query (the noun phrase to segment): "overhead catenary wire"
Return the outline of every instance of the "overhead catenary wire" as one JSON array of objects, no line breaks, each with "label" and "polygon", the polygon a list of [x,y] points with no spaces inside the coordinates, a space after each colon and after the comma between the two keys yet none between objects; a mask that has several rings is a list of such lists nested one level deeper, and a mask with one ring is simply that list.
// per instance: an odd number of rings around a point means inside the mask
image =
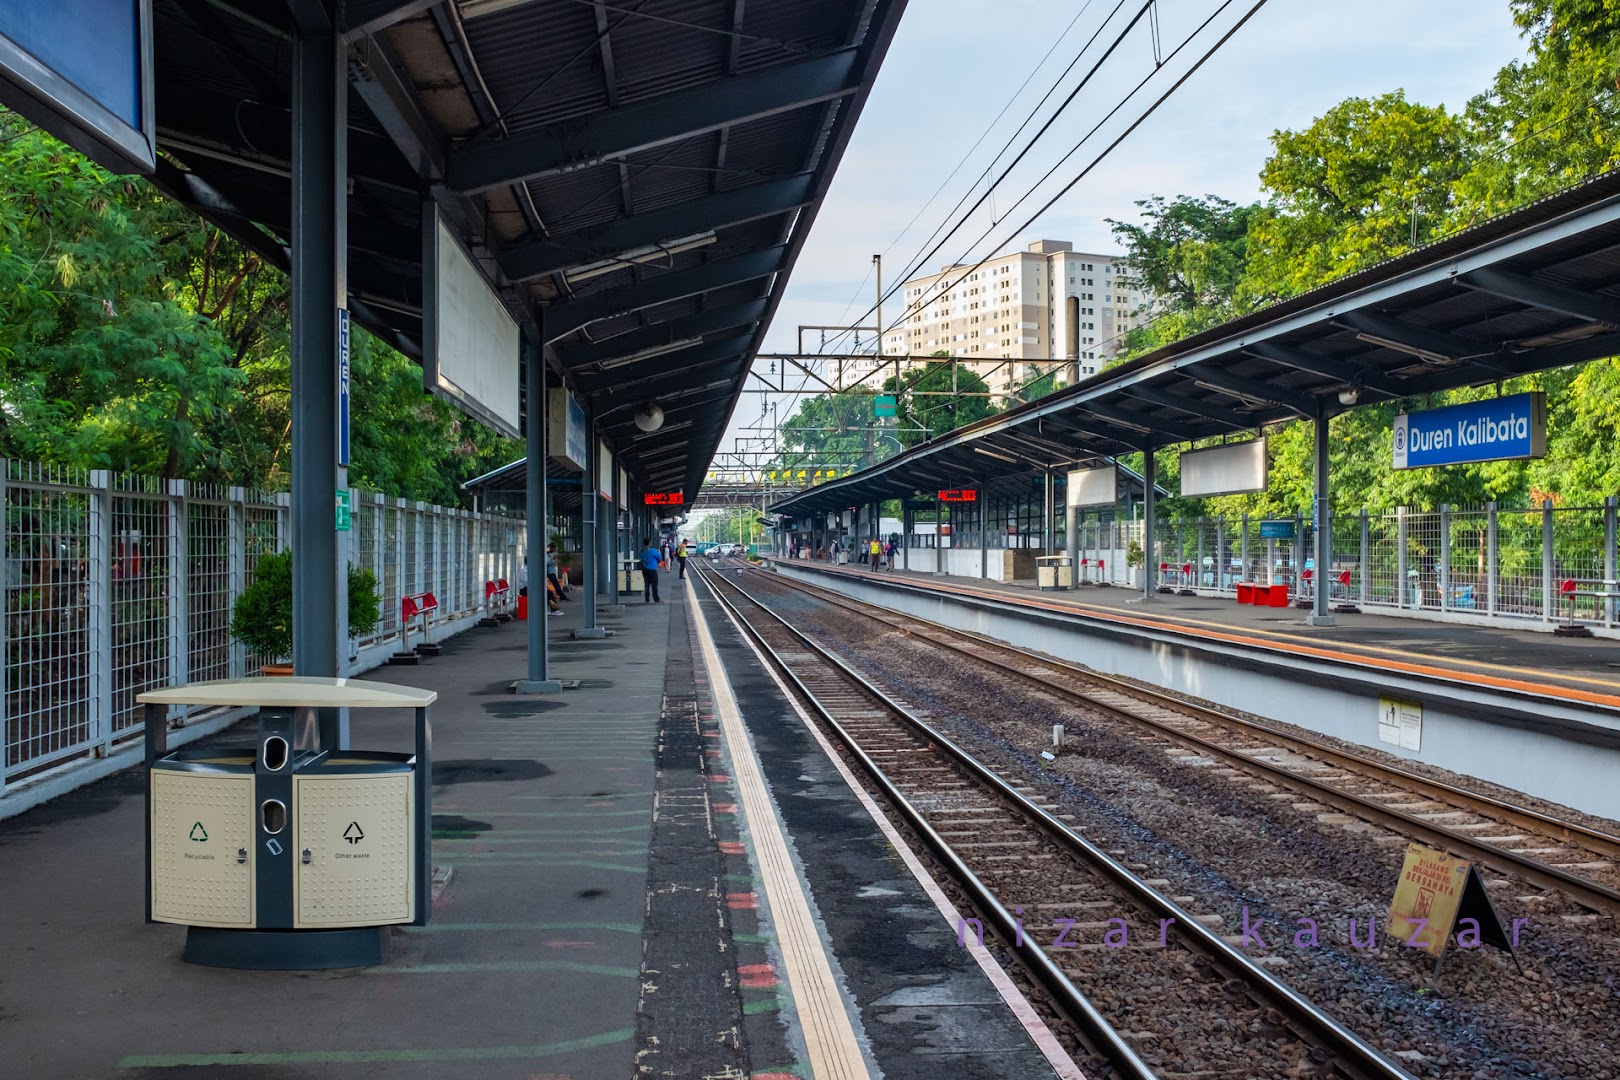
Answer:
[{"label": "overhead catenary wire", "polygon": [[[1145,0],[1142,6],[1119,32],[1100,57],[1018,153],[974,203],[941,238],[940,232],[955,216],[969,196],[991,171],[1072,71],[1085,56],[1124,6],[1127,0],[1118,0],[1114,6],[1048,90],[1036,104],[985,169],[923,243],[924,247],[938,239],[932,248],[909,259],[893,286],[881,297],[885,301],[901,288],[966,222],[992,195],[1086,87],[1104,63],[1122,43],[1156,0]],[[855,320],[855,324],[876,311],[874,306]],[[834,338],[834,345],[845,334]]]},{"label": "overhead catenary wire", "polygon": [[[955,279],[939,287],[942,294],[954,288],[1013,241],[1100,164],[1110,153],[1145,121],[1264,6],[1266,0],[1257,1],[1157,98],[1080,171],[1019,226],[976,262],[963,268]],[[1164,68],[1160,65],[1146,76],[1022,196],[1014,206],[1021,205],[1065,162],[1077,152]],[[1235,0],[1224,1],[1164,59],[1167,64],[1204,32]],[[896,321],[900,321],[922,309],[914,300]],[[966,251],[971,251],[991,233],[992,225]]]},{"label": "overhead catenary wire", "polygon": [[[1037,63],[1031,67],[1027,76],[981,133],[976,140],[907,223],[880,254],[886,256],[910,230],[961,170],[1032,82],[1035,76],[1092,6],[1095,0],[1087,0]],[[1036,104],[981,174],[967,190],[970,194],[991,170],[1017,136],[1028,124],[1080,59],[1078,53],[1053,84]],[[841,321],[858,300],[867,282],[871,277],[872,269],[869,263],[867,272],[839,316]],[[958,208],[966,197],[965,193],[947,217]]]}]

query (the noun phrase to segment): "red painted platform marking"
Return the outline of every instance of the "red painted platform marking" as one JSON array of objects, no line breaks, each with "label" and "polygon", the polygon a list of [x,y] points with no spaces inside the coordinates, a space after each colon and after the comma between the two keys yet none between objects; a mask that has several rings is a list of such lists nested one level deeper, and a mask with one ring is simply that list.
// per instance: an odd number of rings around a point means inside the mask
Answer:
[{"label": "red painted platform marking", "polygon": [[730,893],[726,894],[727,907],[732,910],[757,910],[757,895],[753,892],[743,892],[741,893]]},{"label": "red painted platform marking", "polygon": [[719,784],[730,783],[731,779],[730,775],[716,773],[709,777],[710,782]]},{"label": "red painted platform marking", "polygon": [[778,982],[773,965],[768,963],[745,965],[738,967],[739,983],[742,987],[752,989],[766,989],[776,986]]},{"label": "red painted platform marking", "polygon": [[733,855],[741,855],[745,854],[745,850],[744,846],[741,842],[733,841],[720,841],[718,845],[719,849],[722,854]]},{"label": "red painted platform marking", "polygon": [[720,803],[714,805],[713,809],[716,814],[735,815],[737,812],[737,805],[732,803]]}]

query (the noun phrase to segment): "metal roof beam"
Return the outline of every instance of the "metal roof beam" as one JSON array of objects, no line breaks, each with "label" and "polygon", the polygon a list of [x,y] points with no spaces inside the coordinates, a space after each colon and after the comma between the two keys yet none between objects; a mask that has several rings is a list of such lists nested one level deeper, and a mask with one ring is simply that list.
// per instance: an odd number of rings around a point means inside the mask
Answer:
[{"label": "metal roof beam", "polygon": [[345,0],[342,9],[345,39],[352,42],[361,37],[376,34],[390,26],[420,14],[435,5],[440,0]]},{"label": "metal roof beam", "polygon": [[1244,399],[1262,402],[1287,408],[1303,418],[1310,419],[1318,414],[1320,406],[1313,395],[1279,388],[1260,380],[1234,374],[1226,370],[1203,364],[1188,370],[1189,377],[1216,390]]},{"label": "metal roof beam", "polygon": [[1200,402],[1193,399],[1172,394],[1154,387],[1139,385],[1130,388],[1127,392],[1132,397],[1218,423],[1236,430],[1245,430],[1257,426],[1256,420],[1219,405]]},{"label": "metal roof beam", "polygon": [[786,248],[779,246],[690,268],[666,272],[646,280],[623,285],[585,298],[552,304],[547,308],[545,322],[547,342],[554,341],[590,323],[774,274],[782,268]]},{"label": "metal roof beam", "polygon": [[1530,277],[1496,269],[1482,269],[1461,276],[1455,280],[1461,285],[1529,305],[1592,322],[1602,323],[1620,329],[1620,301],[1558,284],[1536,280]]},{"label": "metal roof beam", "polygon": [[860,50],[844,49],[823,56],[731,78],[593,116],[563,121],[499,141],[469,147],[452,154],[448,164],[449,187],[465,194],[549,174],[580,169],[633,153],[855,93],[861,88]]},{"label": "metal roof beam", "polygon": [[1096,416],[1111,424],[1148,436],[1142,443],[1150,443],[1153,434],[1162,432],[1182,441],[1192,441],[1202,436],[1183,426],[1120,408],[1094,400],[1081,403],[1078,408],[1082,411]]},{"label": "metal roof beam", "polygon": [[766,182],[703,197],[688,202],[613,220],[609,223],[563,233],[508,249],[499,259],[504,273],[511,281],[527,280],[614,257],[631,250],[786,213],[809,204],[814,196],[814,175],[807,172],[787,179]]},{"label": "metal roof beam", "polygon": [[1408,391],[1400,388],[1376,369],[1294,348],[1289,348],[1262,342],[1250,345],[1248,349],[1256,355],[1295,369],[1308,372],[1356,387],[1371,390],[1391,398],[1407,397]]},{"label": "metal roof beam", "polygon": [[438,124],[423,112],[411,87],[401,78],[400,69],[383,41],[377,40],[350,51],[348,65],[349,81],[381,126],[416,172],[431,184],[442,181],[445,164],[445,138]]},{"label": "metal roof beam", "polygon": [[[754,335],[749,333],[713,342],[695,345],[685,349],[655,356],[599,374],[576,372],[584,390],[596,392],[624,383],[631,374],[636,372],[679,375],[689,373],[697,368],[746,353],[754,343]],[[591,380],[607,380],[597,382],[593,385]]]},{"label": "metal roof beam", "polygon": [[1335,316],[1334,321],[1363,335],[1382,339],[1403,346],[1414,353],[1429,354],[1444,360],[1461,361],[1470,357],[1495,353],[1494,348],[1460,338],[1448,333],[1421,326],[1396,318],[1370,311],[1351,311]]},{"label": "metal roof beam", "polygon": [[760,300],[713,309],[663,323],[644,327],[597,342],[557,350],[558,361],[566,368],[581,367],[689,338],[758,322],[763,315],[768,301]]}]

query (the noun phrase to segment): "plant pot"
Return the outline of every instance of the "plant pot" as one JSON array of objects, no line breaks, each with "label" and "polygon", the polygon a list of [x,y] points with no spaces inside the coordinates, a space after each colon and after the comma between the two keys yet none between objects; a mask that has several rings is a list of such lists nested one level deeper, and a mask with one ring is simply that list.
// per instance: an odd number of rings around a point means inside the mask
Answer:
[{"label": "plant pot", "polygon": [[294,673],[294,666],[290,663],[274,663],[261,665],[261,674],[267,677],[291,677]]}]

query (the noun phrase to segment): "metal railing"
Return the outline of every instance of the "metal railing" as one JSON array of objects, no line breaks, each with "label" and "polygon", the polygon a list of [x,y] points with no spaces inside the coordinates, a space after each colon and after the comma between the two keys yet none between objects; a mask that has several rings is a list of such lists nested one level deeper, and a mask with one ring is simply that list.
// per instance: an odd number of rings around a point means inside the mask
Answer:
[{"label": "metal railing", "polygon": [[[284,495],[5,460],[0,479],[6,526],[0,544],[0,618],[4,652],[0,668],[0,794],[8,783],[77,757],[104,757],[142,733],[143,716],[135,696],[151,687],[254,674],[270,657],[254,656],[229,636],[232,608],[262,556],[288,546],[291,510]],[[500,577],[515,581],[526,530],[522,519],[435,506],[351,490],[351,530],[339,533],[339,558],[377,573],[383,616],[375,632],[352,643],[345,673],[360,670],[388,652],[400,630],[400,602],[405,593],[435,592],[441,625],[477,615],[484,601],[483,581]]]},{"label": "metal railing", "polygon": [[[1332,580],[1348,569],[1349,586],[1337,586],[1332,598],[1374,608],[1400,609],[1434,615],[1498,619],[1510,623],[1570,621],[1571,607],[1558,601],[1562,580],[1615,581],[1617,561],[1617,498],[1611,497],[1602,506],[1506,508],[1490,503],[1480,507],[1335,515],[1332,522]],[[1300,570],[1315,570],[1307,518],[1260,519],[1245,516],[1164,521],[1159,527],[1150,564],[1194,565],[1194,588],[1230,594],[1238,581],[1299,586]],[[1620,625],[1619,602],[1611,595],[1579,598],[1572,616],[1576,622],[1606,629]],[[1127,527],[1093,523],[1092,530]],[[1082,548],[1089,534],[1082,526]]]}]

